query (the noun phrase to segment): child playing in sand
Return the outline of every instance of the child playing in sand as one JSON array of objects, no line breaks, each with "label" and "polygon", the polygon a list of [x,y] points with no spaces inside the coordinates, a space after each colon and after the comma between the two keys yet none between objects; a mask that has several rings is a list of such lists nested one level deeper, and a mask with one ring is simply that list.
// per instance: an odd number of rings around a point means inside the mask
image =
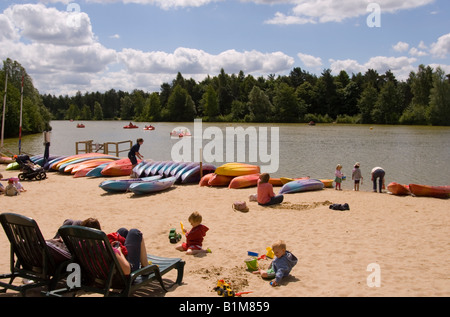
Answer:
[{"label": "child playing in sand", "polygon": [[354,189],[355,191],[359,191],[359,187],[360,183],[362,186],[362,181],[363,179],[360,168],[360,164],[358,161],[356,164],[355,162],[354,168],[352,171],[352,180],[354,180]]},{"label": "child playing in sand", "polygon": [[200,253],[211,253],[211,249],[202,249],[202,244],[205,234],[210,229],[202,224],[202,216],[198,212],[194,212],[189,216],[188,220],[192,226],[192,229],[188,232],[183,227],[183,233],[186,237],[186,242],[182,243],[175,248],[180,251],[186,251],[186,254],[190,255],[194,255]]},{"label": "child playing in sand", "polygon": [[338,190],[342,190],[341,187],[341,185],[344,175],[341,171],[342,167],[341,163],[336,166],[335,177],[335,184],[336,182],[335,189]]},{"label": "child playing in sand", "polygon": [[18,190],[14,184],[14,183],[13,179],[9,179],[8,182],[8,184],[5,189],[5,195],[10,196],[15,196],[20,194],[19,190]]},{"label": "child playing in sand", "polygon": [[275,204],[279,204],[283,201],[284,197],[283,195],[275,195],[275,194],[273,190],[273,185],[269,183],[270,175],[267,173],[262,173],[259,178],[257,185],[257,200],[259,205],[263,205],[266,206]]},{"label": "child playing in sand", "polygon": [[284,241],[280,240],[272,244],[272,249],[275,255],[275,258],[272,262],[268,270],[264,270],[260,269],[252,273],[255,274],[260,274],[262,278],[267,278],[271,279],[275,278],[276,279],[269,284],[273,286],[279,286],[282,278],[289,275],[293,267],[297,264],[298,260],[292,253],[286,250],[286,245]]}]

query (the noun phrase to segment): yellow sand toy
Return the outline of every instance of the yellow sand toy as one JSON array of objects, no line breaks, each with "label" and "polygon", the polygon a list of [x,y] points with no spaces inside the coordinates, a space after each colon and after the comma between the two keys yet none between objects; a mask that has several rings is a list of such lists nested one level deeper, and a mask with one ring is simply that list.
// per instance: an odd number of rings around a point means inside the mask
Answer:
[{"label": "yellow sand toy", "polygon": [[216,291],[219,296],[228,297],[239,297],[244,294],[248,294],[253,292],[240,292],[236,293],[231,289],[231,285],[228,283],[227,283],[222,279],[218,281],[217,285],[214,289],[214,291]]}]

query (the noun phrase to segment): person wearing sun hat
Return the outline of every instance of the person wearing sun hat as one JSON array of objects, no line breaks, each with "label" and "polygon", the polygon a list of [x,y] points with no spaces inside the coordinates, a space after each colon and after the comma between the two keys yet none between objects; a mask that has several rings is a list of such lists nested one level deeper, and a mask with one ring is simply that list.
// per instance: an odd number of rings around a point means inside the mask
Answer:
[{"label": "person wearing sun hat", "polygon": [[355,191],[359,191],[359,188],[360,184],[362,185],[363,178],[362,175],[360,168],[360,163],[358,162],[356,162],[352,171],[352,179],[354,182],[354,189]]}]

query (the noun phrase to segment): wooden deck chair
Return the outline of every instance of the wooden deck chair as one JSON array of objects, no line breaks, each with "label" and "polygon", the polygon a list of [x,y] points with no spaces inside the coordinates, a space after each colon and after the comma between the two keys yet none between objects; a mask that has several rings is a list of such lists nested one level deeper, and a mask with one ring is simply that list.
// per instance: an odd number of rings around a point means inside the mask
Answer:
[{"label": "wooden deck chair", "polygon": [[[63,274],[62,272],[63,264],[57,265],[35,220],[22,215],[11,213],[2,213],[0,216],[0,221],[10,243],[10,273],[0,275],[0,291],[4,293],[8,289],[20,292],[24,296],[26,296],[26,291],[33,288],[45,286],[50,290],[54,289],[59,279]],[[13,282],[18,277],[30,280],[29,284],[14,285]],[[8,283],[1,281],[5,279],[9,279]]]},{"label": "wooden deck chair", "polygon": [[77,263],[80,267],[80,285],[71,289],[68,287],[50,292],[46,295],[51,296],[60,296],[66,292],[71,292],[80,290],[102,294],[105,296],[128,296],[137,289],[142,287],[157,279],[164,291],[168,291],[161,277],[172,269],[177,269],[177,279],[171,286],[175,284],[181,284],[183,276],[185,262],[178,258],[164,258],[148,255],[148,259],[153,263],[150,265],[139,269],[133,272],[129,275],[125,275],[122,270],[106,234],[100,230],[79,226],[62,226],[58,231],[69,250],[72,255],[71,263]]}]

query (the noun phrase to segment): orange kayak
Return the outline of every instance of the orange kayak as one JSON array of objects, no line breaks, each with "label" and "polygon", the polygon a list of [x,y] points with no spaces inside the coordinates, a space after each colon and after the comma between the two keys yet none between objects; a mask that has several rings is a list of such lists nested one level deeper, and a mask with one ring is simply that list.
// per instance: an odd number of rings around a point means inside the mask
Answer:
[{"label": "orange kayak", "polygon": [[274,186],[282,186],[283,184],[283,183],[280,178],[270,178],[269,181],[269,183],[273,185]]},{"label": "orange kayak", "polygon": [[211,186],[228,186],[231,181],[234,177],[232,176],[220,175],[213,173],[212,174],[212,175],[208,182],[208,185]]},{"label": "orange kayak", "polygon": [[[132,170],[132,166],[131,162],[129,158],[126,158],[114,161],[106,166],[101,172],[102,175],[109,176],[126,176],[130,175]],[[142,161],[138,160],[138,163]]]},{"label": "orange kayak", "polygon": [[409,189],[409,186],[407,185],[400,184],[395,182],[391,182],[387,187],[388,191],[395,195],[410,195],[411,193]]},{"label": "orange kayak", "polygon": [[232,188],[236,189],[241,188],[252,187],[257,186],[257,183],[259,178],[259,174],[252,174],[250,175],[246,175],[234,177],[230,182],[228,188]]},{"label": "orange kayak", "polygon": [[209,173],[209,174],[204,175],[201,179],[199,183],[199,186],[208,186],[208,183],[211,178],[213,175],[213,173]]},{"label": "orange kayak", "polygon": [[450,186],[433,186],[425,185],[413,184],[409,184],[409,188],[412,194],[416,196],[432,197],[439,198],[450,198]]}]

